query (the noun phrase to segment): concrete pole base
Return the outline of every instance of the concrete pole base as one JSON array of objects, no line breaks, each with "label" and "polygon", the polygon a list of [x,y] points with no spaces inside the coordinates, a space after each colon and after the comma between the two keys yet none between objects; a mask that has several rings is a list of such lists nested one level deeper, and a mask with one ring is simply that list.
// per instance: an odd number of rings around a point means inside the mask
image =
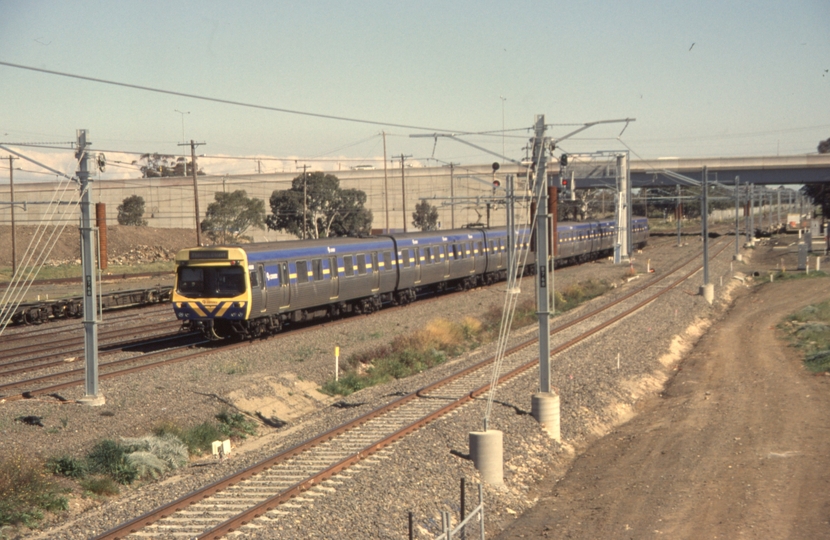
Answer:
[{"label": "concrete pole base", "polygon": [[704,285],[700,287],[700,293],[709,304],[712,304],[714,299],[714,284],[709,283]]},{"label": "concrete pole base", "polygon": [[95,407],[101,406],[105,405],[106,401],[105,397],[102,393],[97,395],[86,395],[81,398],[77,400],[77,403],[84,405]]},{"label": "concrete pole base", "polygon": [[552,393],[537,393],[532,396],[531,411],[532,415],[552,439],[561,442],[560,422],[560,395]]},{"label": "concrete pole base", "polygon": [[736,261],[740,262],[743,260],[742,256],[743,255],[739,253],[733,255],[733,260]]},{"label": "concrete pole base", "polygon": [[504,484],[503,477],[503,432],[496,430],[489,430],[481,432],[469,432],[469,441],[470,457],[479,473],[482,480],[494,486],[501,486]]}]

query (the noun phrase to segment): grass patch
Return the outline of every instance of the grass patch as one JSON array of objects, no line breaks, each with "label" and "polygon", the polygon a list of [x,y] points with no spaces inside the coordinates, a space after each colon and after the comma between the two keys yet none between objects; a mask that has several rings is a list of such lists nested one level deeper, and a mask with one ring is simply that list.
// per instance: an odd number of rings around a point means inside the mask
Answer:
[{"label": "grass patch", "polygon": [[799,271],[795,272],[789,272],[785,271],[777,271],[769,275],[767,281],[775,281],[796,280],[822,278],[829,276],[823,270],[819,271],[812,270],[808,273]]},{"label": "grass patch", "polygon": [[350,356],[346,360],[346,371],[338,381],[330,380],[323,385],[322,391],[330,395],[348,395],[360,389],[416,374],[445,362],[450,357],[456,356],[478,344],[477,337],[482,327],[480,322],[471,318],[466,318],[458,323],[442,319],[431,320],[423,329],[396,337],[390,345],[381,345],[363,353]]},{"label": "grass patch", "polygon": [[788,336],[792,344],[802,352],[805,366],[809,371],[818,373],[823,372],[830,372],[830,300],[821,303],[807,306],[795,313],[788,316],[779,326]]},{"label": "grass patch", "polygon": [[68,500],[62,495],[63,489],[49,477],[47,469],[42,461],[22,454],[7,454],[0,457],[0,526],[13,526],[22,525],[32,527],[42,520],[45,512],[57,512],[68,509]]},{"label": "grass patch", "polygon": [[[388,345],[381,345],[359,354],[353,354],[346,359],[344,372],[337,381],[330,379],[320,389],[324,394],[345,396],[371,386],[414,375],[497,338],[502,317],[501,307],[493,307],[486,312],[481,320],[466,316],[460,323],[438,318],[429,322],[424,329],[398,336]],[[564,312],[607,292],[611,287],[605,280],[590,280],[567,286],[561,293],[557,292],[555,306],[557,312]],[[539,319],[536,313],[536,299],[529,299],[516,306],[511,329],[515,330],[536,323]]]},{"label": "grass patch", "polygon": [[104,497],[114,496],[120,494],[120,489],[117,484],[112,478],[105,476],[82,479],[79,484],[85,495],[92,495]]},{"label": "grass patch", "polygon": [[[413,375],[445,362],[449,359],[497,338],[502,318],[501,308],[493,307],[485,313],[481,320],[466,316],[460,323],[438,318],[430,322],[421,330],[398,336],[388,345],[381,345],[362,353],[349,356],[345,363],[346,368],[337,381],[330,379],[321,387],[321,391],[329,395],[348,395],[364,388]],[[582,303],[605,293],[611,288],[604,280],[589,280],[566,288],[562,293],[557,292],[555,307],[558,312],[568,311]],[[513,330],[534,324],[538,321],[534,299],[529,299],[517,306],[511,326]]]},{"label": "grass patch", "polygon": [[[115,275],[145,273],[166,272],[175,273],[175,261],[156,261],[158,262],[132,265],[109,266],[103,273],[103,275]],[[40,280],[81,277],[82,273],[82,266],[74,264],[65,264],[54,266],[45,266],[41,268],[37,275],[36,279]],[[0,282],[10,282],[12,275],[12,266],[2,266],[0,269]],[[25,268],[18,268],[18,272],[27,272],[31,269],[27,267]]]},{"label": "grass patch", "polygon": [[560,293],[555,293],[555,298],[554,307],[557,312],[566,312],[594,298],[601,296],[610,290],[610,284],[604,280],[591,279],[587,281],[571,285],[567,287]]}]

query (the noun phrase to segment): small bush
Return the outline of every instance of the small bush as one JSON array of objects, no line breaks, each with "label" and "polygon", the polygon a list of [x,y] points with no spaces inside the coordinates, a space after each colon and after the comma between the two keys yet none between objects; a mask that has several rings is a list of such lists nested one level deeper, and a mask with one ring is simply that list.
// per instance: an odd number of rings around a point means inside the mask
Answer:
[{"label": "small bush", "polygon": [[369,386],[369,379],[361,375],[355,371],[349,371],[340,377],[338,381],[332,379],[328,381],[322,386],[321,391],[329,395],[338,395],[347,396],[354,392],[358,391]]},{"label": "small bush", "polygon": [[111,477],[105,476],[97,476],[81,480],[80,485],[85,493],[89,493],[100,496],[114,496],[119,494],[120,492],[118,485]]},{"label": "small bush", "polygon": [[88,473],[88,465],[86,461],[77,459],[70,456],[62,456],[57,458],[53,458],[47,461],[47,470],[53,474],[73,478],[84,478]]},{"label": "small bush", "polygon": [[128,448],[112,440],[107,439],[98,443],[87,456],[90,470],[95,473],[107,475],[111,477],[117,482],[123,484],[130,484],[138,478],[138,473],[127,461]]},{"label": "small bush", "polygon": [[241,413],[232,413],[227,411],[223,411],[216,415],[216,419],[220,422],[219,430],[227,437],[236,437],[244,439],[249,435],[255,435],[257,428],[256,423],[250,420]]},{"label": "small bush", "polygon": [[23,525],[29,527],[35,526],[44,516],[43,511],[55,512],[66,510],[69,502],[61,493],[61,488],[48,478],[46,469],[42,461],[20,454],[4,455],[0,461],[0,527],[7,525]]},{"label": "small bush", "polygon": [[803,352],[805,367],[812,372],[830,372],[830,300],[814,305],[809,305],[795,313],[788,316],[784,322],[778,326],[787,333],[793,345]]},{"label": "small bush", "polygon": [[169,469],[166,464],[154,454],[148,451],[136,451],[126,455],[126,462],[136,473],[139,478],[151,477],[156,480]]},{"label": "small bush", "polygon": [[136,438],[123,438],[123,444],[128,450],[127,460],[138,472],[140,477],[150,476],[157,478],[169,470],[174,470],[188,464],[189,454],[187,447],[177,436],[170,433],[166,433],[161,435]]},{"label": "small bush", "polygon": [[186,446],[190,454],[200,455],[204,452],[211,449],[213,441],[223,438],[222,433],[218,425],[212,422],[204,422],[190,428],[185,429],[173,423],[168,422],[158,426],[153,430],[156,435],[172,434],[179,438]]}]

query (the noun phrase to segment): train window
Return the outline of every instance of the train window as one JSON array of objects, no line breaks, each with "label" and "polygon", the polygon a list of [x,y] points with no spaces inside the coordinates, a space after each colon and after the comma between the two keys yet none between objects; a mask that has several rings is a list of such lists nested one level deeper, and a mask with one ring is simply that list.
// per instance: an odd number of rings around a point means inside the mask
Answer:
[{"label": "train window", "polygon": [[241,267],[230,267],[228,268],[218,268],[212,269],[214,286],[213,289],[218,297],[222,297],[235,296],[245,292],[244,271]]},{"label": "train window", "polygon": [[332,278],[339,277],[339,273],[337,259],[336,257],[332,257],[330,260],[330,270],[331,276]]},{"label": "train window", "polygon": [[407,249],[403,249],[401,253],[403,267],[408,268],[410,265],[410,259],[409,250]]},{"label": "train window", "polygon": [[203,292],[204,286],[204,271],[200,268],[192,268],[184,266],[179,267],[178,285],[178,289],[182,294],[193,293],[199,293]]},{"label": "train window", "polygon": [[429,264],[432,262],[431,259],[431,248],[429,247],[425,247],[423,248],[422,249],[422,254],[421,259],[423,262],[423,264]]},{"label": "train window", "polygon": [[482,241],[478,241],[477,246],[477,254],[484,254],[484,246]]},{"label": "train window", "polygon": [[373,272],[378,272],[379,269],[379,265],[378,261],[379,257],[377,252],[373,252],[371,255],[371,260],[372,268]]},{"label": "train window", "polygon": [[298,283],[305,283],[309,281],[308,277],[307,261],[297,261],[296,265],[297,267],[297,279]]},{"label": "train window", "polygon": [[353,256],[344,256],[343,261],[344,259],[344,271],[346,276],[354,276],[354,269]]},{"label": "train window", "polygon": [[366,259],[364,254],[356,254],[357,266],[358,275],[362,275],[366,274]]},{"label": "train window", "polygon": [[392,252],[386,251],[384,252],[383,253],[383,258],[384,268],[388,271],[393,270],[393,267],[391,253]]},{"label": "train window", "polygon": [[251,271],[250,274],[250,284],[252,289],[257,287],[259,286],[258,282],[257,273],[256,271]]},{"label": "train window", "polygon": [[322,259],[312,259],[312,271],[314,280],[323,280],[323,276]]},{"label": "train window", "polygon": [[495,245],[494,241],[492,240],[490,240],[489,243],[490,251],[491,253],[495,253],[494,245]]}]

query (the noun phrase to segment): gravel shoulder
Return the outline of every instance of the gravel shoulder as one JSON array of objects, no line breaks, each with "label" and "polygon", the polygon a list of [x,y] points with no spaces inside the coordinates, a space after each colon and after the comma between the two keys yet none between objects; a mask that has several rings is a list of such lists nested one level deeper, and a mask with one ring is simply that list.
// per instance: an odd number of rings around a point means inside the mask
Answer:
[{"label": "gravel shoulder", "polygon": [[641,414],[585,449],[562,478],[557,480],[534,507],[497,537],[502,540],[518,538],[830,538],[830,454],[826,453],[830,429],[830,378],[806,373],[796,351],[788,347],[776,325],[789,314],[809,304],[830,297],[830,279],[813,279],[770,284],[743,290],[732,308],[703,338],[683,362],[662,393],[643,401]]}]

